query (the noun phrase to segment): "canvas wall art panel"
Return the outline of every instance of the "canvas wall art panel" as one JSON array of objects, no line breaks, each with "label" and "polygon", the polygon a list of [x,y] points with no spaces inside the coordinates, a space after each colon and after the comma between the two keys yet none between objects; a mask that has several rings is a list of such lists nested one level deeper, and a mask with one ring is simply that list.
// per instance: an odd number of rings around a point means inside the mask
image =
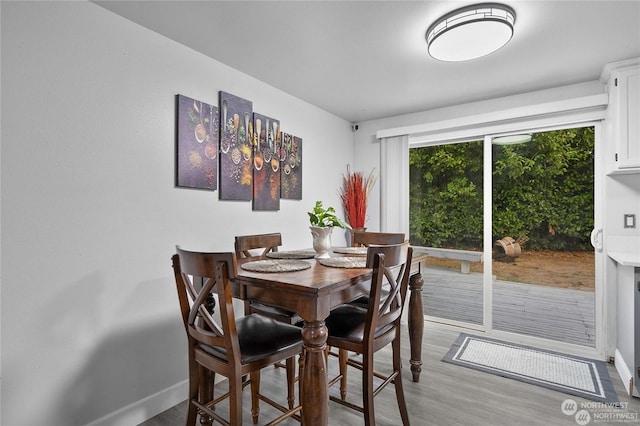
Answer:
[{"label": "canvas wall art panel", "polygon": [[265,210],[272,211],[279,210],[280,204],[280,169],[281,165],[279,152],[282,143],[281,136],[280,124],[279,120],[256,113],[254,113],[254,122],[253,129],[255,130],[254,139],[253,195],[253,210]]},{"label": "canvas wall art panel", "polygon": [[281,158],[281,199],[302,200],[302,139],[287,133],[283,133],[280,160]]},{"label": "canvas wall art panel", "polygon": [[252,200],[253,190],[252,125],[253,106],[252,102],[225,92],[219,91],[220,126],[220,144],[219,148],[220,166],[220,186],[219,199],[224,200]]},{"label": "canvas wall art panel", "polygon": [[217,190],[218,164],[218,108],[214,106],[183,95],[177,95],[177,143],[176,186],[212,190]]}]

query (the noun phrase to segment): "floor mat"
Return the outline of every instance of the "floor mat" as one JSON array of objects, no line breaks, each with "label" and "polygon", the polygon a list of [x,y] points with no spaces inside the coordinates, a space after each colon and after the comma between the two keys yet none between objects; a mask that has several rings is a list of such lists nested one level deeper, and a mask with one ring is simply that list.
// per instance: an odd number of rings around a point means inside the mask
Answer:
[{"label": "floor mat", "polygon": [[613,403],[619,401],[604,361],[583,358],[510,343],[484,337],[461,333],[442,361],[521,381],[594,401]]}]

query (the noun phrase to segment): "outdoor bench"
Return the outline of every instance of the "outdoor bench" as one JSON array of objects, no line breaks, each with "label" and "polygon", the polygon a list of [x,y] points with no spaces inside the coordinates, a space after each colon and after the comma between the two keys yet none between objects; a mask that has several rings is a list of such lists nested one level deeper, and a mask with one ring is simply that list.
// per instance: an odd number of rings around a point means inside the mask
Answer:
[{"label": "outdoor bench", "polygon": [[422,251],[426,251],[427,255],[438,258],[461,260],[461,273],[470,273],[470,262],[474,262],[479,263],[483,262],[483,253],[476,251],[441,248],[429,247],[425,247]]}]

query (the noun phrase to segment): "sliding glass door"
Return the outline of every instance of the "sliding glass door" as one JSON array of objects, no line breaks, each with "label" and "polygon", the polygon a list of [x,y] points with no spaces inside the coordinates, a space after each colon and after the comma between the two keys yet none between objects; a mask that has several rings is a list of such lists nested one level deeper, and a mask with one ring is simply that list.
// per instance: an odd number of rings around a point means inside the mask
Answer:
[{"label": "sliding glass door", "polygon": [[411,148],[409,153],[410,171],[410,238],[413,245],[428,251],[429,257],[424,277],[423,300],[426,319],[497,333],[514,333],[520,336],[594,348],[596,344],[596,280],[594,253],[588,237],[594,226],[595,182],[594,173],[595,127],[557,128],[528,133],[524,139],[503,135],[488,135],[484,139]]}]

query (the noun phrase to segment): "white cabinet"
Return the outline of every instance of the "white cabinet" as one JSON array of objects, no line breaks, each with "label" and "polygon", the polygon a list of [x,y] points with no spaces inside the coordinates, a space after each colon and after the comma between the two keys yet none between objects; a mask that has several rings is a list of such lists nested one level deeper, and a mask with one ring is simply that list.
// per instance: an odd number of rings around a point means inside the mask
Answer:
[{"label": "white cabinet", "polygon": [[617,164],[618,168],[633,168],[640,167],[640,68],[635,68],[618,72],[614,80],[615,88],[617,92],[615,97],[617,101],[620,115],[620,121],[618,124]]},{"label": "white cabinet", "polygon": [[611,174],[622,173],[640,173],[640,58],[609,64],[603,72],[603,79],[606,79],[609,96],[609,103],[607,117],[610,127],[608,134],[615,148],[614,157],[614,168]]}]

